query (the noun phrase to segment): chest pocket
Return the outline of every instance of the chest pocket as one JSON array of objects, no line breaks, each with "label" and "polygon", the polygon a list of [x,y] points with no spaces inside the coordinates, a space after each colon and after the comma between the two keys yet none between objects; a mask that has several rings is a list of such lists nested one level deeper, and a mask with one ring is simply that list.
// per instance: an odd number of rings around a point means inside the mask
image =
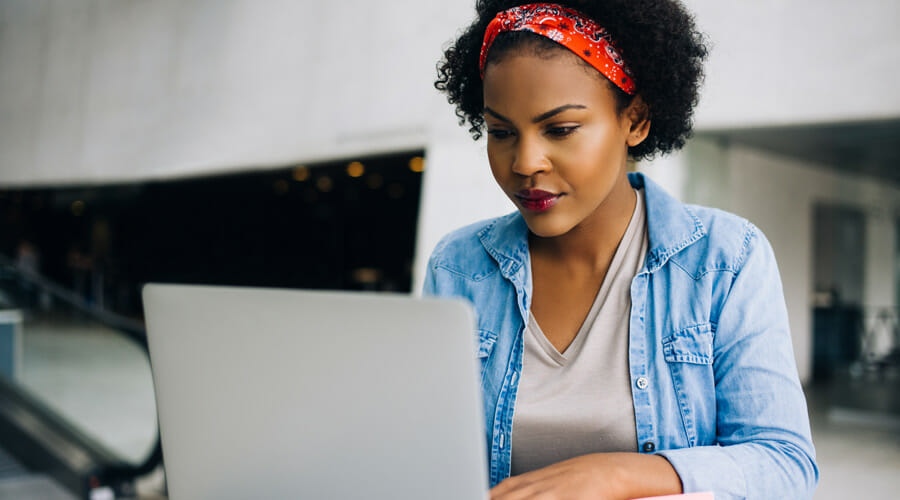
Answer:
[{"label": "chest pocket", "polygon": [[664,358],[669,369],[684,428],[687,446],[710,445],[715,435],[715,387],[713,367],[713,336],[710,324],[706,323],[683,329],[665,337],[662,341]]},{"label": "chest pocket", "polygon": [[684,363],[706,365],[712,365],[712,335],[709,323],[687,328],[666,337],[662,341],[665,360],[670,363]]}]

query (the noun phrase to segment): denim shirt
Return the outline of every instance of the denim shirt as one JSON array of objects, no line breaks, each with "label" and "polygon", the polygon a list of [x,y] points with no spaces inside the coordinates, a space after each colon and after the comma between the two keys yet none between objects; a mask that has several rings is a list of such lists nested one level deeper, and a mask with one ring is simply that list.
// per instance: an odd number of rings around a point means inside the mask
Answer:
[{"label": "denim shirt", "polygon": [[[714,491],[716,499],[810,499],[818,478],[806,406],[795,363],[782,287],[772,248],[761,232],[748,221],[719,210],[682,204],[642,174],[628,174],[632,186],[645,190],[649,246],[643,268],[632,280],[628,354],[639,452],[663,455],[679,474],[685,492]],[[529,313],[532,287],[527,225],[517,212],[465,227],[443,237],[430,258],[424,291],[426,295],[462,297],[472,303],[477,315],[477,355],[480,359],[490,483],[492,487],[510,475],[511,433],[524,346],[523,333]]]}]

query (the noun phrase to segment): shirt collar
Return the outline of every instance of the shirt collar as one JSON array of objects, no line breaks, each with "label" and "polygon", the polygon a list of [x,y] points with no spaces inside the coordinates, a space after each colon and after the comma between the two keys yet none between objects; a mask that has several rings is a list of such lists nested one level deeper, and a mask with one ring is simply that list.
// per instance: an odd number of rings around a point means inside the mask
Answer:
[{"label": "shirt collar", "polygon": [[517,211],[494,220],[491,224],[482,229],[478,234],[479,239],[486,250],[497,262],[504,277],[512,280],[529,258],[527,241],[528,237],[528,228],[520,213]]},{"label": "shirt collar", "polygon": [[[664,189],[641,173],[630,173],[627,177],[634,188],[644,188],[648,226],[649,246],[645,270],[652,273],[659,269],[673,256],[705,235],[706,231],[701,221],[690,208],[667,193]],[[497,219],[479,232],[479,239],[486,250],[497,262],[504,277],[519,285],[524,285],[527,271],[528,253],[527,242],[528,228],[518,211]],[[523,266],[526,271],[520,275]]]},{"label": "shirt collar", "polygon": [[645,196],[648,226],[649,246],[646,263],[646,271],[653,273],[661,267],[673,256],[691,244],[703,237],[706,233],[705,227],[697,216],[690,208],[673,197],[660,186],[647,177],[640,173],[630,173],[629,177],[632,187],[645,189]]}]

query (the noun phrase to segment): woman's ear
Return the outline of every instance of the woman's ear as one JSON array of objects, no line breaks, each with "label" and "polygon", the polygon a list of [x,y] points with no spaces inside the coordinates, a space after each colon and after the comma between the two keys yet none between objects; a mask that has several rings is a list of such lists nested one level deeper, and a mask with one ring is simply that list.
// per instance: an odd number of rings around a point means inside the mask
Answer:
[{"label": "woman's ear", "polygon": [[649,133],[650,125],[650,118],[649,107],[638,94],[632,101],[624,112],[629,122],[629,132],[626,141],[629,147],[634,147],[638,145],[646,139]]}]

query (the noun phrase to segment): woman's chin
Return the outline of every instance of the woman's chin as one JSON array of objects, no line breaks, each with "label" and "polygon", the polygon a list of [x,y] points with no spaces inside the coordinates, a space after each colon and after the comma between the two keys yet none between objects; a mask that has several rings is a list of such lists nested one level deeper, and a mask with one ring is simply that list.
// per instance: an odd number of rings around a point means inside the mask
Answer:
[{"label": "woman's chin", "polygon": [[526,210],[520,210],[527,225],[531,233],[536,236],[542,238],[553,238],[567,233],[572,228],[560,220],[547,214],[535,214]]}]

